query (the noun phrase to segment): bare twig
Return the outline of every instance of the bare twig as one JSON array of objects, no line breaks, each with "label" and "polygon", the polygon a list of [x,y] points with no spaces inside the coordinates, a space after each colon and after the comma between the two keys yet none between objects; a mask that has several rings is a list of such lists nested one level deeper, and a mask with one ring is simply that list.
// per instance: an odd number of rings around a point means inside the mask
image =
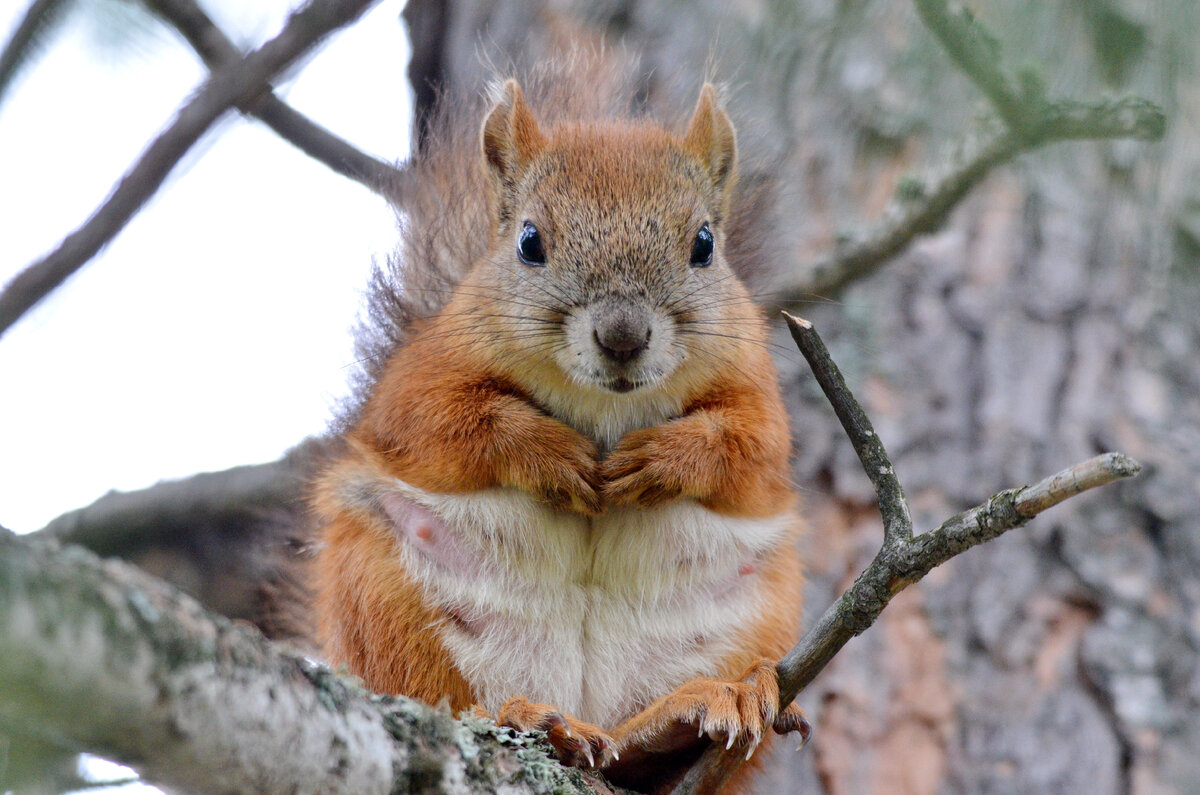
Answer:
[{"label": "bare twig", "polygon": [[[869,628],[894,595],[952,557],[1021,525],[1044,510],[1082,492],[1137,474],[1141,467],[1136,461],[1120,453],[1108,453],[1078,464],[1030,486],[1000,492],[981,505],[957,515],[930,532],[914,536],[886,532],[880,551],[847,591],[831,606],[778,664],[781,708],[792,702],[850,639]],[[912,524],[892,466],[856,399],[846,386],[815,329],[808,322],[785,314],[791,333],[838,416],[877,491],[884,527]],[[674,791],[678,795],[714,791],[744,762],[741,753],[729,753],[717,745],[710,745]]]},{"label": "bare twig", "polygon": [[537,742],[480,720],[455,721],[448,713],[407,699],[377,696],[298,655],[283,652],[249,627],[206,612],[194,601],[127,563],[101,560],[86,550],[17,537],[0,529],[0,709],[0,731],[32,737],[60,747],[93,750],[134,766],[151,779],[184,791],[261,792],[404,792],[422,790],[444,779],[463,792],[608,792],[578,770],[565,769],[541,751]]},{"label": "bare twig", "polygon": [[991,133],[982,144],[974,146],[916,201],[907,203],[888,218],[874,231],[857,241],[840,245],[831,256],[803,270],[808,276],[804,283],[780,291],[776,300],[781,307],[816,295],[829,295],[878,270],[892,257],[900,252],[916,237],[939,229],[960,200],[995,168],[1022,153],[1050,143],[1069,140],[1129,138],[1146,141],[1160,140],[1166,126],[1160,107],[1142,98],[1128,97],[1091,103],[1061,101],[1046,106],[1034,127],[1024,136],[1007,129]]},{"label": "bare twig", "polygon": [[[390,164],[363,152],[309,119],[269,91],[238,106],[241,110],[263,121],[283,138],[305,153],[326,165],[336,173],[354,180],[389,199],[394,199],[402,178],[402,171]],[[193,0],[143,0],[146,6],[178,30],[211,70],[215,71],[240,59],[241,54],[232,42]]]},{"label": "bare twig", "polygon": [[912,537],[912,521],[900,484],[885,450],[868,417],[847,388],[838,367],[829,355],[820,337],[813,331],[808,321],[783,313],[796,343],[815,373],[817,380],[834,409],[864,469],[875,488],[879,507],[884,518],[884,545],[893,546]]},{"label": "bare twig", "polygon": [[375,0],[313,0],[292,15],[279,35],[246,57],[213,73],[195,97],[181,108],[172,124],[150,144],[133,168],[122,178],[108,198],[83,226],[66,237],[56,250],[19,273],[0,294],[0,335],[11,326],[19,317],[77,270],[119,232],[162,183],[178,161],[219,117],[233,107],[250,101],[262,93],[268,81],[329,34],[360,16]]}]

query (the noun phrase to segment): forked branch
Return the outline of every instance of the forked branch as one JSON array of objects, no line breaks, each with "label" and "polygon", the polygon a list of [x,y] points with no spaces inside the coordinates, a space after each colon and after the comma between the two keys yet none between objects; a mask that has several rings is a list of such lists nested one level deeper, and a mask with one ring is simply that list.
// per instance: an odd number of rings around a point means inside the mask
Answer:
[{"label": "forked branch", "polygon": [[879,269],[919,236],[938,230],[961,199],[996,167],[1023,153],[1057,141],[1121,139],[1159,141],[1165,132],[1165,116],[1159,106],[1138,96],[1087,102],[1071,99],[1049,100],[1039,75],[1029,68],[1012,78],[1003,62],[1000,44],[967,9],[951,10],[946,0],[913,0],[920,17],[951,58],[988,99],[998,117],[998,122],[961,148],[964,153],[927,187],[919,185],[916,196],[900,205],[875,228],[856,240],[839,244],[832,254],[804,269],[805,277],[799,284],[781,285],[776,302],[780,307],[817,295],[830,295]]},{"label": "forked branch", "polygon": [[1160,107],[1137,96],[1091,103],[1061,101],[1041,107],[1036,124],[1019,133],[1009,128],[994,124],[963,148],[963,152],[914,200],[898,206],[873,230],[854,241],[839,244],[832,254],[806,268],[807,277],[798,285],[785,286],[778,292],[776,303],[781,306],[807,299],[814,295],[830,295],[880,269],[894,256],[900,253],[917,237],[938,230],[961,200],[996,167],[1010,161],[1019,155],[1050,143],[1072,140],[1130,139],[1144,141],[1158,141],[1164,133],[1165,119]]},{"label": "forked branch", "polygon": [[[268,89],[260,97],[238,106],[242,111],[259,119],[284,139],[337,173],[358,182],[389,199],[393,198],[402,181],[402,171],[394,166],[363,152],[299,112]],[[178,30],[209,68],[214,72],[239,60],[242,56],[235,45],[194,0],[143,0],[144,4]]]},{"label": "forked branch", "polygon": [[[810,322],[783,313],[793,337],[842,424],[876,492],[885,531],[881,549],[857,579],[777,665],[782,707],[791,703],[850,639],[870,627],[895,594],[924,577],[929,571],[961,553],[1024,524],[1043,511],[1077,494],[1139,473],[1141,464],[1120,453],[1108,453],[1080,463],[1032,485],[998,492],[982,504],[946,520],[937,529],[913,536],[910,514],[891,461],[857,400],[850,391]],[[711,792],[722,784],[744,761],[742,756],[712,744],[675,790],[677,794]]]},{"label": "forked branch", "polygon": [[76,271],[119,232],[156,191],[183,156],[227,110],[252,102],[265,91],[269,80],[334,31],[358,18],[374,0],[312,0],[292,15],[280,33],[254,52],[215,71],[195,96],[180,109],[172,123],[147,148],[101,206],[80,228],[66,237],[55,250],[17,275],[0,293],[0,336],[23,314]]}]

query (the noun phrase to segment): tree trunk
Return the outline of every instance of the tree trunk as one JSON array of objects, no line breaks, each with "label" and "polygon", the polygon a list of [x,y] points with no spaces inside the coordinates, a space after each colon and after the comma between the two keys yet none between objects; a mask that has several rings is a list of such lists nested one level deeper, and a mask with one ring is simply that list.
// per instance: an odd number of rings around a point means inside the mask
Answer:
[{"label": "tree trunk", "polygon": [[[1161,145],[1116,142],[1056,144],[994,171],[935,234],[925,237],[876,275],[788,308],[817,324],[888,446],[921,530],[1007,486],[1018,485],[1106,449],[1122,449],[1149,465],[1143,478],[1073,503],[941,569],[894,601],[875,628],[848,647],[800,699],[817,729],[810,751],[781,755],[763,792],[1158,792],[1200,787],[1200,675],[1196,652],[1200,642],[1200,411],[1199,214],[1200,133],[1185,121],[1200,111],[1192,51],[1200,14],[1191,0],[1169,0],[1147,8],[1130,0],[1085,4],[1015,0],[1000,7],[974,3],[1011,64],[1041,61],[1017,80],[1056,97],[1094,98],[1108,91],[1136,91],[1164,104],[1172,126]],[[525,65],[545,57],[568,35],[622,42],[642,56],[648,99],[685,111],[712,60],[748,157],[777,166],[785,182],[781,210],[794,234],[775,288],[803,286],[817,257],[871,228],[898,194],[918,198],[988,106],[976,87],[957,71],[906,0],[863,2],[728,3],[498,0],[450,6],[413,0],[405,14],[415,29],[413,77],[425,84],[475,88],[487,74],[479,49]],[[803,543],[810,577],[806,600],[810,622],[869,560],[881,536],[870,485],[780,322],[780,358],[797,440],[796,478],[805,490],[813,530]]]}]

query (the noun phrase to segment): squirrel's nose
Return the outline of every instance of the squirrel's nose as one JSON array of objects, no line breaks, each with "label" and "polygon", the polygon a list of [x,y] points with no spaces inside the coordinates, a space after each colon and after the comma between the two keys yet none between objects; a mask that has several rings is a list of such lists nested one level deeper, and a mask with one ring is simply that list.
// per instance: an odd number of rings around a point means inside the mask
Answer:
[{"label": "squirrel's nose", "polygon": [[599,318],[594,329],[594,338],[602,354],[612,362],[622,364],[627,363],[637,358],[648,346],[651,334],[649,319],[644,314],[618,311],[613,315]]}]

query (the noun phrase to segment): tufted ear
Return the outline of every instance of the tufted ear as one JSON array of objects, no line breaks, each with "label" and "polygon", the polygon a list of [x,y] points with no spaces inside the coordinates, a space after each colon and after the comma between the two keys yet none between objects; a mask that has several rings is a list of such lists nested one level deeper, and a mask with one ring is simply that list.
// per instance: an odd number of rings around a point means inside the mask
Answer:
[{"label": "tufted ear", "polygon": [[494,178],[505,188],[511,188],[519,179],[525,167],[546,141],[525,101],[519,84],[511,79],[504,83],[498,100],[484,121],[482,132],[482,147],[485,158]]},{"label": "tufted ear", "polygon": [[685,147],[698,157],[707,169],[718,192],[724,194],[733,184],[737,157],[736,136],[734,128],[728,116],[718,103],[714,87],[709,83],[704,83],[698,101],[684,138]]}]

